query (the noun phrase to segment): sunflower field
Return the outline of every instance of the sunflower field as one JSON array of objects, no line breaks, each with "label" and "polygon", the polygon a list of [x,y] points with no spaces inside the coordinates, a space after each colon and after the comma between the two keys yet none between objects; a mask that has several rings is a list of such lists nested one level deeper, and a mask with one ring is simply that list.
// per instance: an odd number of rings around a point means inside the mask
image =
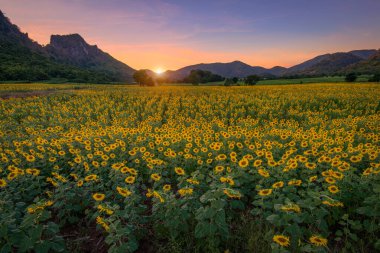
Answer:
[{"label": "sunflower field", "polygon": [[[124,86],[87,86],[82,89],[60,89],[58,85],[49,85],[58,91],[45,96],[0,99],[0,252],[152,252],[380,252],[380,85],[368,84],[324,84],[244,87],[163,87],[151,88]],[[17,91],[17,85],[0,85],[0,91]],[[22,89],[38,90],[39,84],[22,85]],[[93,249],[84,249],[84,245]]]}]

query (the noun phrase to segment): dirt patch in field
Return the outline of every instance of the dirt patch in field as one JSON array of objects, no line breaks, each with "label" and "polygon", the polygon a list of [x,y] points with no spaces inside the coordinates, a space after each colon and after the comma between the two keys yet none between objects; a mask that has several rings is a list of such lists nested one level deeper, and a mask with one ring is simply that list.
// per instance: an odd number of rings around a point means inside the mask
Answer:
[{"label": "dirt patch in field", "polygon": [[59,93],[68,92],[70,93],[74,91],[73,89],[67,90],[64,89],[60,90],[48,90],[28,91],[23,91],[19,92],[15,91],[11,92],[0,93],[0,99],[4,99],[2,100],[13,98],[21,98],[34,97],[47,96],[53,94]]}]

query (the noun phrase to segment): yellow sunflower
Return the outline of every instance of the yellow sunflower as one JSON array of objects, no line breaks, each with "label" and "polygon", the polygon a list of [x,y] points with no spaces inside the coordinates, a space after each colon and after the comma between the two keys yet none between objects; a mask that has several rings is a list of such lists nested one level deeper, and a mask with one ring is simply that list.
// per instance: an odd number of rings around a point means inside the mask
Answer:
[{"label": "yellow sunflower", "polygon": [[133,184],[135,181],[135,177],[133,176],[128,176],[127,178],[126,176],[125,182],[129,184]]},{"label": "yellow sunflower", "polygon": [[83,186],[83,182],[84,184],[83,180],[79,180],[77,183],[78,188],[79,187]]},{"label": "yellow sunflower", "polygon": [[97,180],[97,175],[93,174],[86,176],[85,179],[86,182],[91,181]]},{"label": "yellow sunflower", "polygon": [[133,193],[127,189],[117,186],[117,189],[118,193],[124,197],[127,197],[131,195]]},{"label": "yellow sunflower", "polygon": [[281,181],[274,183],[272,186],[272,188],[276,189],[277,188],[282,188],[284,186],[284,182],[282,181]]},{"label": "yellow sunflower", "polygon": [[315,235],[314,235],[310,237],[309,240],[313,245],[318,246],[327,246],[327,244],[328,240],[322,237]]},{"label": "yellow sunflower", "polygon": [[100,201],[104,200],[105,196],[105,194],[99,193],[94,193],[96,194],[92,194],[94,195],[92,196],[94,200],[99,201]]},{"label": "yellow sunflower", "polygon": [[332,185],[328,187],[328,189],[331,193],[335,194],[335,193],[339,192],[339,188],[335,185]]},{"label": "yellow sunflower", "polygon": [[334,184],[336,181],[334,178],[330,177],[326,177],[325,180],[326,182],[330,184]]},{"label": "yellow sunflower", "polygon": [[272,194],[272,189],[264,189],[260,190],[258,194],[261,196],[267,196],[271,194]]},{"label": "yellow sunflower", "polygon": [[171,185],[167,184],[166,183],[163,187],[164,192],[167,192],[171,190]]},{"label": "yellow sunflower", "polygon": [[215,173],[219,173],[223,172],[225,168],[222,166],[219,165],[215,167]]},{"label": "yellow sunflower", "polygon": [[238,164],[239,164],[240,167],[245,168],[249,165],[249,163],[248,159],[244,158],[240,160]]},{"label": "yellow sunflower", "polygon": [[0,179],[0,188],[2,188],[6,187],[7,183],[4,179]]},{"label": "yellow sunflower", "polygon": [[290,181],[289,180],[288,185],[292,185],[299,186],[302,184],[302,180],[295,180],[295,179]]},{"label": "yellow sunflower", "polygon": [[180,167],[177,167],[174,169],[176,174],[179,175],[184,175],[185,174],[185,170],[184,169]]},{"label": "yellow sunflower", "polygon": [[315,175],[316,176],[312,176],[309,178],[309,182],[313,182],[317,180],[317,176]]},{"label": "yellow sunflower", "polygon": [[162,177],[158,174],[156,173],[152,173],[154,174],[151,174],[151,179],[155,181],[159,181],[161,178]]},{"label": "yellow sunflower", "polygon": [[286,236],[280,235],[274,235],[273,237],[273,241],[281,246],[286,247],[288,247],[290,244],[290,238]]}]

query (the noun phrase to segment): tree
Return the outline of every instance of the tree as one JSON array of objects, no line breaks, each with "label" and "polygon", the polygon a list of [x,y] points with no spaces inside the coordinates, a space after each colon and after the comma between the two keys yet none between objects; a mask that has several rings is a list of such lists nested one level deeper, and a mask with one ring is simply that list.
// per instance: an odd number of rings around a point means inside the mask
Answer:
[{"label": "tree", "polygon": [[191,70],[190,74],[182,81],[186,82],[194,84],[192,85],[197,85],[200,83],[216,82],[223,81],[224,79],[222,76],[214,74],[213,73],[209,71],[197,70]]},{"label": "tree", "polygon": [[375,74],[367,81],[372,82],[380,82],[380,74]]},{"label": "tree", "polygon": [[141,86],[154,86],[155,84],[155,83],[152,77],[149,76],[146,70],[137,70],[133,75],[133,77],[137,83]]},{"label": "tree", "polygon": [[239,78],[237,77],[233,77],[232,80],[235,85],[239,80]]},{"label": "tree", "polygon": [[260,79],[260,77],[256,75],[249,75],[251,76],[247,76],[245,79],[245,83],[249,85],[253,85],[257,83]]},{"label": "tree", "polygon": [[201,81],[201,70],[191,70],[191,71],[188,77],[186,78],[188,82],[192,83],[194,85],[199,85],[199,84]]},{"label": "tree", "polygon": [[350,73],[346,75],[345,80],[347,82],[355,82],[357,78],[357,74],[355,73]]},{"label": "tree", "polygon": [[224,86],[230,86],[234,84],[235,82],[232,80],[234,79],[226,78],[224,84]]}]

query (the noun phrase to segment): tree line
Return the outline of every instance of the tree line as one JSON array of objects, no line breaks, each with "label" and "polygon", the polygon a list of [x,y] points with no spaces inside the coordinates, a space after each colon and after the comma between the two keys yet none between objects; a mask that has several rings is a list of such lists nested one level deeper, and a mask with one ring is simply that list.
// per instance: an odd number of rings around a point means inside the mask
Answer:
[{"label": "tree line", "polygon": [[[190,74],[186,77],[180,81],[176,81],[176,83],[191,83],[192,85],[196,85],[214,82],[224,82],[223,84],[226,86],[238,85],[242,83],[246,85],[252,85],[256,84],[260,80],[261,80],[260,76],[256,75],[251,75],[244,78],[232,77],[234,78],[226,78],[208,71],[200,70],[191,70]],[[153,86],[164,83],[170,83],[171,80],[164,78],[160,78],[154,77],[146,70],[139,70],[134,73],[133,77],[136,83],[141,86]]]}]

